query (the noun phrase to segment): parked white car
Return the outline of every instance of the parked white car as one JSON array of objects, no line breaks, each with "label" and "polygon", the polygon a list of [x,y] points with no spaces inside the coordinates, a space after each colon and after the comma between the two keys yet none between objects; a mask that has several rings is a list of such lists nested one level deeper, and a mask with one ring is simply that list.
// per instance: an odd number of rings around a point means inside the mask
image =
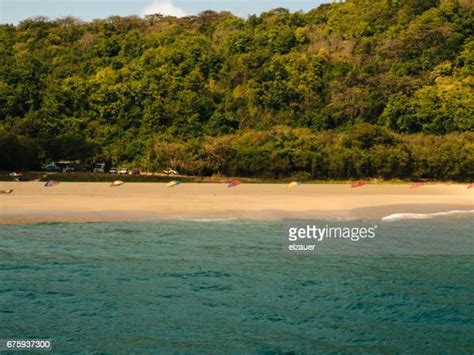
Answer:
[{"label": "parked white car", "polygon": [[105,173],[105,163],[99,163],[95,164],[95,166],[93,170],[94,173],[101,174]]},{"label": "parked white car", "polygon": [[121,175],[128,175],[129,171],[129,169],[127,168],[120,168],[118,172]]}]

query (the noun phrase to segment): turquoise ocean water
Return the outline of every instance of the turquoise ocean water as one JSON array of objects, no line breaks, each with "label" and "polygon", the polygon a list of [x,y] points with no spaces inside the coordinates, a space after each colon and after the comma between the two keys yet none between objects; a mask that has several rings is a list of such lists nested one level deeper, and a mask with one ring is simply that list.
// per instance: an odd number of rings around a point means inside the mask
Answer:
[{"label": "turquoise ocean water", "polygon": [[[0,338],[46,338],[52,340],[55,353],[85,352],[113,353],[224,352],[400,352],[473,353],[474,347],[474,258],[470,249],[463,255],[382,255],[369,249],[359,255],[291,255],[281,251],[282,222],[216,221],[162,221],[142,223],[109,223],[13,225],[0,227]],[[391,222],[379,227],[381,234],[402,236],[408,240],[414,235],[429,244],[433,236],[448,238],[459,235],[472,236],[473,222],[467,217]]]}]

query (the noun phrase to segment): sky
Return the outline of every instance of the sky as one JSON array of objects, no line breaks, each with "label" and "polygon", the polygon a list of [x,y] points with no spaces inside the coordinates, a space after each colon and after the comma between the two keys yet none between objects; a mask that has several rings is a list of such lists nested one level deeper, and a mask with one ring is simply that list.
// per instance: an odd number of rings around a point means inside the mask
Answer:
[{"label": "sky", "polygon": [[194,15],[205,10],[210,9],[217,11],[229,11],[244,18],[251,14],[257,14],[278,7],[284,7],[293,11],[302,10],[307,11],[322,3],[329,2],[328,0],[0,0],[0,23],[11,23],[15,24],[29,17],[42,16],[53,18],[68,16],[73,16],[85,20],[91,20],[97,18],[104,18],[114,15],[124,16],[135,15],[142,15],[150,13],[160,13],[180,17],[188,15]]}]

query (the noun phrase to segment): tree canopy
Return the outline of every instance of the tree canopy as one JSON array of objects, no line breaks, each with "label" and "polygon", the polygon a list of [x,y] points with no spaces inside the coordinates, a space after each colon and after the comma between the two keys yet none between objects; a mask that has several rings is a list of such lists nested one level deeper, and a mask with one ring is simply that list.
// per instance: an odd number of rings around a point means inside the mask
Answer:
[{"label": "tree canopy", "polygon": [[[26,19],[17,25],[0,24],[0,146],[9,145],[1,153],[0,168],[32,168],[40,162],[56,159],[79,159],[92,162],[105,159],[149,169],[160,169],[172,165],[190,173],[281,177],[298,174],[315,178],[374,177],[402,177],[424,176],[440,179],[472,179],[474,114],[474,49],[472,0],[350,0],[343,3],[325,4],[306,13],[279,8],[244,20],[227,12],[206,11],[196,16],[176,18],[158,14],[144,17],[114,17],[86,22],[70,17],[52,20],[41,18]],[[7,152],[13,144],[21,145],[24,157],[14,158]]]}]

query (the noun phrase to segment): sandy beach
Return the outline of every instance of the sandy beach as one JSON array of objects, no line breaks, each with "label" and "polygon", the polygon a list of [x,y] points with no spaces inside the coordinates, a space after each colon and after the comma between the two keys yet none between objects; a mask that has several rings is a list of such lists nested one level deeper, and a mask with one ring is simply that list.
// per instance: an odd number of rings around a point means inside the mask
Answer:
[{"label": "sandy beach", "polygon": [[466,185],[448,184],[439,184],[427,185],[412,191],[408,185],[382,185],[376,184],[354,189],[347,185],[317,185],[307,184],[289,190],[285,184],[245,184],[229,189],[226,184],[183,184],[171,189],[160,183],[129,183],[117,188],[111,188],[108,183],[62,183],[58,186],[46,189],[41,182],[2,182],[0,186],[0,190],[14,189],[12,195],[0,195],[0,224],[51,222],[77,222],[176,219],[241,219],[264,220],[293,219],[380,219],[393,213],[431,213],[455,210],[470,210],[474,208],[474,189],[467,189]]}]

